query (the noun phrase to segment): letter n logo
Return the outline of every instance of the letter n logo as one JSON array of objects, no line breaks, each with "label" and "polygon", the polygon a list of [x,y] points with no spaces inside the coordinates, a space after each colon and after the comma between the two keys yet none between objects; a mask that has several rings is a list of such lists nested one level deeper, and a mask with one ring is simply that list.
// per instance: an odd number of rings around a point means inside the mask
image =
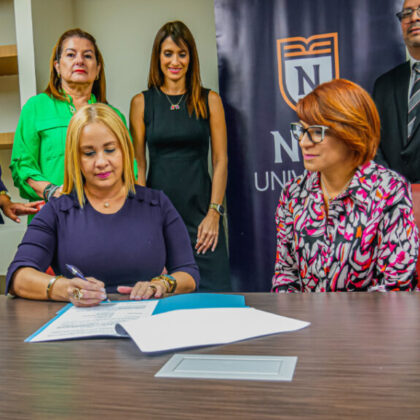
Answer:
[{"label": "letter n logo", "polygon": [[320,84],[339,77],[338,36],[337,32],[325,34],[315,35],[308,38],[300,37],[277,39],[278,64],[279,84],[281,93],[285,101],[295,111],[298,100],[307,94]]}]

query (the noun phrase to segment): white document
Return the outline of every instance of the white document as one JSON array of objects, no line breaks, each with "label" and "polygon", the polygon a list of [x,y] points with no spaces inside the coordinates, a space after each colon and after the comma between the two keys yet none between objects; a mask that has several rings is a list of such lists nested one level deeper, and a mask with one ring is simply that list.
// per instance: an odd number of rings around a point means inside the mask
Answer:
[{"label": "white document", "polygon": [[125,331],[135,342],[142,352],[153,352],[198,346],[223,344],[265,335],[299,330],[311,324],[310,323],[266,312],[252,308],[247,307],[243,308],[218,308],[181,310],[173,311],[135,320],[120,322],[115,328],[120,335]]},{"label": "white document", "polygon": [[121,322],[151,315],[153,312],[158,302],[156,299],[151,301],[139,301],[119,302],[103,303],[98,306],[87,308],[80,308],[73,306],[64,311],[60,311],[56,317],[27,339],[24,341],[31,342],[37,342],[100,336],[105,336],[120,337],[125,335],[117,333],[115,329],[116,324]]}]

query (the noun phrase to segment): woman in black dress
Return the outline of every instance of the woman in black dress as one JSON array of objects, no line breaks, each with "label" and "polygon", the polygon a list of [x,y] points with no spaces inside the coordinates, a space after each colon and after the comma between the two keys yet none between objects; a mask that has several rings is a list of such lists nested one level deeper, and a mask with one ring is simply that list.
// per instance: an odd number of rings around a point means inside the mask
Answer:
[{"label": "woman in black dress", "polygon": [[[187,227],[195,253],[195,257],[201,274],[200,291],[231,291],[226,241],[222,222],[224,211],[222,204],[225,193],[227,176],[227,147],[226,128],[223,105],[218,94],[201,86],[198,54],[193,36],[184,23],[176,21],[167,23],[157,32],[152,51],[148,85],[149,90],[140,93],[132,99],[130,113],[130,123],[139,170],[139,183],[165,192],[181,215]],[[208,164],[209,139],[211,139],[211,154],[213,170],[213,175],[210,179]],[[146,141],[149,149],[149,171],[146,182],[146,170],[147,166],[145,150]]]}]

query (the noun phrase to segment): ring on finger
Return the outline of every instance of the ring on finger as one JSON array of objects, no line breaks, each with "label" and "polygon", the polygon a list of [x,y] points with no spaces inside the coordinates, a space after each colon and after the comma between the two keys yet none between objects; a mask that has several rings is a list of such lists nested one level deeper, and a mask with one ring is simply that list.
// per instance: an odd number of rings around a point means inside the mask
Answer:
[{"label": "ring on finger", "polygon": [[154,293],[158,292],[157,291],[157,287],[154,285],[150,284],[148,287],[154,290]]},{"label": "ring on finger", "polygon": [[72,292],[72,295],[75,300],[80,300],[83,296],[83,295],[82,291],[78,288],[74,288]]}]

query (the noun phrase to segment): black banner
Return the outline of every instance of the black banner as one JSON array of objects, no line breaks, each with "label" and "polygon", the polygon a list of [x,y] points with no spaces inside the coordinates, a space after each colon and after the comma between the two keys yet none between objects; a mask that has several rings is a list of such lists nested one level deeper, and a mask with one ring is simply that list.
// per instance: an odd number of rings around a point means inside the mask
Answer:
[{"label": "black banner", "polygon": [[398,20],[394,14],[402,8],[401,0],[215,0],[216,31],[218,52],[220,93],[225,107],[228,132],[229,171],[227,197],[231,270],[234,288],[239,291],[269,291],[274,268],[276,231],[274,221],[274,214],[280,192],[286,182],[303,172],[302,158],[298,143],[290,137],[289,123],[296,120],[295,103],[320,83],[339,77],[354,81],[371,92],[375,78],[405,60],[405,49]]}]

